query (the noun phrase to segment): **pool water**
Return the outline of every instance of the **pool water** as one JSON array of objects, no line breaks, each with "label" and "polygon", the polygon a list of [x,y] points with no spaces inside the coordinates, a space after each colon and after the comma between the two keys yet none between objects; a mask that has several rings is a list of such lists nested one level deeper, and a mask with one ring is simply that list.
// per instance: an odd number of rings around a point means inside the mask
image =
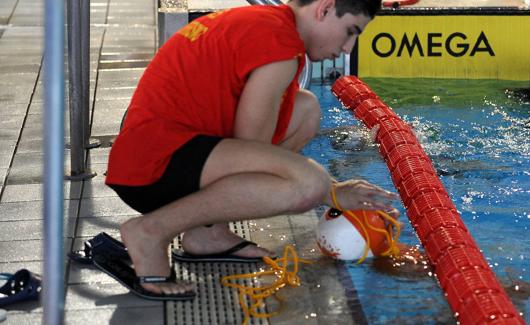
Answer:
[{"label": "pool water", "polygon": [[[524,88],[529,88],[528,82],[519,82],[454,80],[380,79],[366,79],[367,84],[405,121],[413,126],[418,137],[470,232],[525,320],[530,321],[530,100]],[[371,260],[360,265],[350,262],[343,263],[345,288],[352,299],[359,300],[361,307],[352,308],[353,318],[357,323],[380,324],[454,324],[455,320],[438,284],[428,268],[411,272],[404,269],[393,272],[381,272]],[[369,133],[333,96],[328,85],[314,85],[311,90],[320,98],[322,113],[321,132],[302,152],[326,166],[332,175],[338,179],[362,178],[390,190],[395,191],[385,163],[381,158],[376,145],[371,142]],[[400,240],[411,245],[420,245],[416,235],[408,222],[401,202],[396,202],[405,223]],[[316,210],[322,213],[325,207]]]}]

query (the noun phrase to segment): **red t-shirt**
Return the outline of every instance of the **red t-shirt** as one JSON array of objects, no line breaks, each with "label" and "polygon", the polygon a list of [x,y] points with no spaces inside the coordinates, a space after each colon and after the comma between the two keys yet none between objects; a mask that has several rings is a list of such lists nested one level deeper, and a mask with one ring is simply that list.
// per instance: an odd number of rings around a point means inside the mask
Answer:
[{"label": "red t-shirt", "polygon": [[111,150],[105,183],[136,186],[152,184],[161,177],[173,153],[182,145],[198,134],[212,135],[228,138],[234,137],[234,122],[239,99],[250,73],[256,68],[269,63],[297,58],[299,62],[298,72],[286,91],[284,95],[272,143],[276,144],[284,138],[292,113],[296,92],[299,88],[297,80],[305,62],[305,47],[296,29],[294,13],[289,6],[250,6],[226,10],[201,17],[181,29],[162,46],[145,71],[131,100],[125,122]]}]

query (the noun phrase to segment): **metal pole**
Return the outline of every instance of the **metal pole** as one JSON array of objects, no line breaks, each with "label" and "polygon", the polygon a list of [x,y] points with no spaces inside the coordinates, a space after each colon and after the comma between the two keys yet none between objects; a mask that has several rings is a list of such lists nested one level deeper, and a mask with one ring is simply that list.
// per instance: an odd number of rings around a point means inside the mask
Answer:
[{"label": "metal pole", "polygon": [[281,5],[284,3],[280,0],[247,0],[248,3],[252,5]]},{"label": "metal pole", "polygon": [[81,89],[82,111],[84,143],[84,148],[87,148],[89,144],[90,128],[89,130],[90,110],[90,36],[90,0],[81,0],[80,13],[80,32],[81,68]]},{"label": "metal pole", "polygon": [[69,85],[70,129],[71,170],[72,176],[81,175],[84,171],[84,157],[85,152],[84,139],[84,128],[82,119],[83,97],[81,67],[82,60],[81,47],[81,21],[80,4],[79,0],[67,0],[68,32],[68,51]]},{"label": "metal pole", "polygon": [[[85,170],[85,158],[86,140],[88,137],[85,133],[89,128],[85,126],[84,109],[88,112],[88,107],[85,107],[84,98],[88,99],[89,95],[84,95],[82,69],[83,58],[82,37],[82,17],[80,0],[67,0],[68,36],[69,97],[70,129],[70,144],[71,168],[70,175],[65,176],[70,180],[79,181],[96,175]],[[85,88],[89,88],[87,83]]]},{"label": "metal pole", "polygon": [[309,58],[307,54],[305,56],[306,61],[305,66],[299,78],[299,83],[300,87],[305,89],[309,89],[311,85],[312,73],[312,63]]},{"label": "metal pole", "polygon": [[63,230],[63,202],[64,198],[63,187],[64,159],[64,64],[64,0],[45,0],[45,39],[44,62],[44,109],[43,122],[44,166],[44,206],[43,289],[42,300],[43,306],[43,324],[48,325],[62,324],[64,319],[64,291]]},{"label": "metal pole", "polygon": [[81,17],[81,77],[82,101],[84,144],[84,149],[90,149],[98,147],[102,144],[98,139],[90,138],[91,131],[90,130],[90,112],[91,108],[90,89],[90,9],[90,0],[81,0],[81,9],[80,13]]}]

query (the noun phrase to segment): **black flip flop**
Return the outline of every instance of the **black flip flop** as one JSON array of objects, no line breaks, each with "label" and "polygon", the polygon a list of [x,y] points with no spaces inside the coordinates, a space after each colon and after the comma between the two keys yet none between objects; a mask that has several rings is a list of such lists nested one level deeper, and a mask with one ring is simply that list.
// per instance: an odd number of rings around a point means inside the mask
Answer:
[{"label": "black flip flop", "polygon": [[216,263],[220,262],[229,263],[257,263],[263,261],[263,257],[247,257],[239,256],[232,254],[250,245],[258,246],[255,242],[245,241],[242,242],[222,252],[211,254],[199,255],[187,253],[182,250],[172,250],[172,259],[182,262],[195,263],[203,262],[201,263]]},{"label": "black flip flop", "polygon": [[76,262],[89,265],[93,263],[92,251],[93,247],[99,246],[101,249],[105,250],[122,259],[130,259],[126,248],[123,243],[117,240],[111,236],[104,232],[102,232],[84,243],[84,249],[70,252],[68,255],[70,259]]},{"label": "black flip flop", "polygon": [[6,279],[7,281],[0,289],[0,307],[23,301],[38,300],[42,289],[40,276],[37,275],[25,269],[21,269],[14,274],[5,273],[1,273],[0,276]]},{"label": "black flip flop", "polygon": [[[215,263],[219,262],[232,263],[257,263],[262,262],[263,258],[261,257],[244,257],[232,254],[248,246],[258,244],[248,241],[242,241],[242,242],[229,249],[219,253],[202,255],[189,254],[180,249],[176,249],[172,250],[172,258],[178,261],[192,263]],[[70,252],[68,255],[71,260],[88,265],[92,264],[92,253],[93,247],[98,246],[102,249],[105,250],[122,259],[130,259],[124,244],[106,233],[102,232],[90,240],[86,241],[84,244],[84,249]]]},{"label": "black flip flop", "polygon": [[121,259],[114,255],[103,250],[96,249],[92,251],[92,260],[95,266],[102,271],[115,279],[137,296],[145,299],[161,301],[174,300],[180,301],[193,299],[196,295],[194,291],[189,291],[178,294],[173,294],[155,293],[145,289],[140,285],[147,283],[162,283],[175,282],[175,274],[173,268],[170,277],[156,276],[136,276],[134,269],[129,265],[129,261]]}]

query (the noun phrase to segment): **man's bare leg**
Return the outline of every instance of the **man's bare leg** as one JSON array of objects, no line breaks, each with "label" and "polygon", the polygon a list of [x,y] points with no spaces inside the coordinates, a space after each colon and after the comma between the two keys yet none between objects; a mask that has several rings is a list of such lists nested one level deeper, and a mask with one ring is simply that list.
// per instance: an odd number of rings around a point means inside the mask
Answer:
[{"label": "man's bare leg", "polygon": [[[311,140],[318,131],[320,118],[320,109],[317,98],[311,93],[305,90],[300,90],[296,98],[291,122],[286,133],[286,139],[279,145],[284,148],[296,152],[302,149],[305,144]],[[215,223],[212,227],[206,227],[202,224],[194,227],[189,224],[181,239],[183,248],[187,253],[198,254],[209,254],[221,252],[234,246],[244,240],[229,230],[227,222]],[[143,226],[141,220],[135,219],[122,225],[122,236],[130,252],[134,261],[142,260],[151,251],[144,245],[133,250],[134,243],[125,239],[127,233],[135,233],[135,228]],[[148,274],[165,276],[169,274],[169,265],[166,254],[148,256],[152,265],[145,272],[155,272]],[[169,285],[144,285],[146,289],[156,292],[176,293],[192,289],[191,285],[187,284]],[[258,257],[275,255],[274,253],[261,247],[250,245],[233,254],[245,257]],[[158,242],[158,246],[153,247],[153,251],[166,252],[168,243],[164,240]],[[201,188],[208,185],[211,181],[207,176],[201,179]],[[135,263],[137,274],[145,274],[141,267]],[[244,217],[255,218],[259,216],[248,213]],[[266,170],[266,166],[262,166],[262,170]],[[147,236],[145,241],[151,241]],[[224,162],[229,165],[233,162]],[[132,251],[139,251],[137,254]],[[221,170],[225,168],[220,166]]]},{"label": "man's bare leg", "polygon": [[[204,167],[201,179],[202,189],[141,217],[132,219],[123,224],[120,230],[138,275],[169,275],[167,248],[171,240],[180,233],[198,226],[244,220],[250,218],[262,218],[287,213],[300,213],[308,210],[321,203],[332,205],[329,193],[332,179],[322,167],[311,160],[290,151],[274,146],[252,141],[225,139],[218,144],[210,155]],[[344,208],[352,209],[360,207],[363,202],[367,202],[375,208],[389,209],[388,205],[380,202],[394,197],[390,193],[366,183],[341,185],[337,190],[337,195]],[[182,285],[172,284],[144,284],[145,289],[154,291],[177,292],[185,289]],[[216,248],[220,251],[229,247],[224,247],[223,238],[219,238]]]},{"label": "man's bare leg", "polygon": [[[317,98],[309,91],[302,89],[297,94],[290,124],[287,130],[285,139],[279,146],[297,153],[318,133],[320,120],[320,107]],[[207,254],[220,252],[224,250],[219,248],[219,243],[223,243],[223,247],[227,249],[234,246],[242,241],[240,237],[233,233],[229,229],[228,224],[218,224],[211,227],[199,227],[187,230],[183,236],[182,242],[183,248],[186,252],[194,254]],[[249,257],[261,257],[274,255],[274,253],[263,248],[252,246],[248,246],[233,254],[240,256]]]},{"label": "man's bare leg", "polygon": [[285,138],[280,145],[282,147],[295,152],[299,152],[302,148],[314,138],[320,129],[320,121],[321,115],[320,106],[318,100],[314,94],[304,89],[298,91],[295,101],[293,112],[289,126],[287,130]]}]

